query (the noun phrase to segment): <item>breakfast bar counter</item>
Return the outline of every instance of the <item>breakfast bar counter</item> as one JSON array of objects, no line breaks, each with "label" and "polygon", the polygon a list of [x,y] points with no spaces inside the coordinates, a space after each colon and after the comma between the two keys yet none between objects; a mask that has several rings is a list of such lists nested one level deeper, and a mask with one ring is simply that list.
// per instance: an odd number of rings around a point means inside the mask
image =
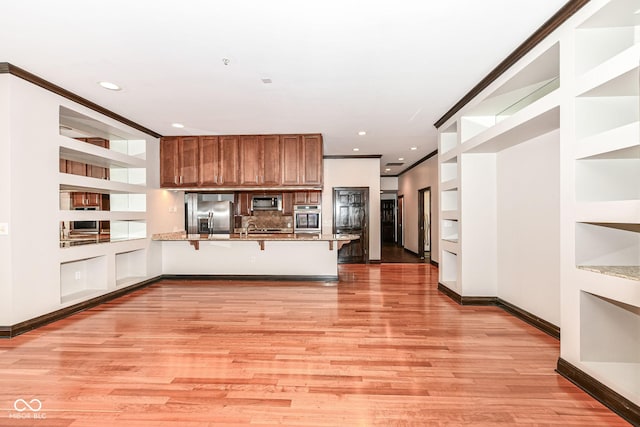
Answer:
[{"label": "breakfast bar counter", "polygon": [[151,239],[161,246],[162,254],[163,275],[239,277],[316,280],[337,280],[338,276],[337,266],[338,252],[342,246],[358,239],[358,235],[338,234],[315,234],[261,233],[214,235],[187,234],[183,231],[170,233],[154,234]]}]

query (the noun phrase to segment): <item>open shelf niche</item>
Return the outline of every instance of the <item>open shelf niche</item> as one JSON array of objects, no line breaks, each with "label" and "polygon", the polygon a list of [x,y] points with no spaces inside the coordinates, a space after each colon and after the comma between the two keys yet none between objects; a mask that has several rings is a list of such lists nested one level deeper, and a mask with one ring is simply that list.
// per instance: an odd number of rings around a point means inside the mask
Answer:
[{"label": "open shelf niche", "polygon": [[60,263],[60,302],[64,304],[100,294],[107,290],[107,260],[105,255],[95,257]]},{"label": "open shelf niche", "polygon": [[559,44],[556,43],[528,64],[511,78],[505,82],[484,98],[476,105],[464,113],[460,120],[460,132],[462,144],[518,113],[542,98],[558,89],[560,84],[559,73]]}]

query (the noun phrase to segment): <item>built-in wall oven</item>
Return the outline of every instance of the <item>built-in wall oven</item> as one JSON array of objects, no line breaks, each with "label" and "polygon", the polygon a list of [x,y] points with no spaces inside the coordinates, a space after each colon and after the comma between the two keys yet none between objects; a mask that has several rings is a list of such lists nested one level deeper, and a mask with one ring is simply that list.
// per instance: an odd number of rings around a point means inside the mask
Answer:
[{"label": "built-in wall oven", "polygon": [[294,233],[321,233],[321,207],[318,205],[294,205]]}]

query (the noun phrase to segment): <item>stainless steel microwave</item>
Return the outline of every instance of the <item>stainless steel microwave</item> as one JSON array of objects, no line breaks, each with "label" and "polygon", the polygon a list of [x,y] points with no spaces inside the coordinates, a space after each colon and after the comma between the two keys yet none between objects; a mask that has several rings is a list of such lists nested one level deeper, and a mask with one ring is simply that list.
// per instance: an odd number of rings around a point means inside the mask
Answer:
[{"label": "stainless steel microwave", "polygon": [[262,210],[267,210],[282,211],[282,195],[253,195],[251,201],[251,211]]}]

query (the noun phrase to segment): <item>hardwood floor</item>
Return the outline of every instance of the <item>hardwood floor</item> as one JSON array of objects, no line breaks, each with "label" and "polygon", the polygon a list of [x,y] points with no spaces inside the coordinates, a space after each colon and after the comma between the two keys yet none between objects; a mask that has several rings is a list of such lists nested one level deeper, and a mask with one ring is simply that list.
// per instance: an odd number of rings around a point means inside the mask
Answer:
[{"label": "hardwood floor", "polygon": [[237,426],[241,425],[274,426],[628,426],[623,420],[553,371],[559,354],[559,342],[498,308],[459,306],[437,291],[437,269],[429,264],[383,264],[379,265],[340,265],[340,283],[276,282],[191,282],[166,280],[103,305],[9,340],[0,340],[0,426]]}]

